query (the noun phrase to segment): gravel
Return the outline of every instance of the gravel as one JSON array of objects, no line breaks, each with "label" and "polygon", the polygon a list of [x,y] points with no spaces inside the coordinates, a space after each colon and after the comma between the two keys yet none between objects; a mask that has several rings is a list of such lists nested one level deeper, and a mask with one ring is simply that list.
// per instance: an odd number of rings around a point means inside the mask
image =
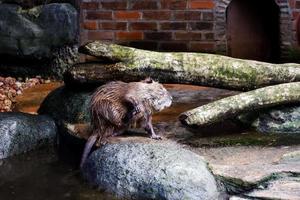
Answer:
[{"label": "gravel", "polygon": [[49,80],[45,80],[40,77],[36,76],[38,77],[31,78],[27,78],[24,80],[18,78],[18,79],[11,77],[0,77],[0,112],[7,112],[12,111],[13,107],[16,102],[16,97],[21,94],[22,94],[25,89],[29,88],[42,83],[49,82]]}]

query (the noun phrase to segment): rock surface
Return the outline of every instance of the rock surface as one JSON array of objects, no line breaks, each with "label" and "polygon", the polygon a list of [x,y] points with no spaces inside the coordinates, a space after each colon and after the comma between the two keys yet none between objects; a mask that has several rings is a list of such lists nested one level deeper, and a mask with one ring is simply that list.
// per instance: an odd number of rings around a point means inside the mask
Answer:
[{"label": "rock surface", "polygon": [[259,132],[263,133],[267,133],[290,134],[300,134],[300,106],[294,105],[290,105],[292,106],[281,106],[273,108],[269,110],[259,112],[259,114],[251,114],[251,113],[248,115],[242,116],[242,121],[243,121],[249,124],[253,127]]},{"label": "rock surface", "polygon": [[3,4],[4,3],[15,4],[19,5],[24,8],[29,8],[36,7],[36,6],[48,4],[53,3],[69,3],[75,6],[75,0],[47,0],[45,3],[45,0],[1,0]]},{"label": "rock surface", "polygon": [[46,116],[42,116],[32,115],[21,113],[0,113],[0,159],[17,154],[23,153],[45,145],[53,144],[56,136],[56,126],[53,120]]},{"label": "rock surface", "polygon": [[205,200],[218,199],[218,193],[216,183],[213,176],[208,170],[205,162],[197,155],[174,144],[162,143],[153,143],[147,144],[143,143],[129,144],[112,144],[106,145],[100,149],[92,153],[83,167],[82,171],[83,175],[89,182],[117,195],[119,197],[126,197],[132,199],[168,199],[172,200],[181,199],[201,199]]},{"label": "rock surface", "polygon": [[[228,192],[232,194],[242,194],[246,196],[253,197],[268,194],[270,199],[273,199],[272,192],[273,190],[277,190],[278,197],[282,195],[282,197],[286,196],[288,194],[292,197],[296,197],[300,192],[300,187],[297,189],[293,189],[300,184],[299,183],[300,166],[298,162],[300,146],[296,145],[297,146],[275,147],[251,147],[241,146],[210,148],[199,148],[195,151],[204,157],[209,163],[214,175],[218,176],[223,182]],[[279,189],[281,184],[283,185],[285,189]],[[290,198],[282,198],[286,199]]]},{"label": "rock surface", "polygon": [[12,4],[0,4],[0,54],[12,56],[20,58],[35,58],[39,59],[46,58],[52,58],[52,50],[56,48],[68,45],[76,44],[78,31],[78,14],[75,8],[69,4],[60,4],[54,3],[36,7],[26,10],[23,9],[19,6]]},{"label": "rock surface", "polygon": [[248,197],[259,199],[271,199],[292,200],[299,200],[300,196],[300,177],[286,177],[288,178],[283,178],[278,180],[270,181],[270,182],[266,187],[266,188],[257,189],[247,194]]}]

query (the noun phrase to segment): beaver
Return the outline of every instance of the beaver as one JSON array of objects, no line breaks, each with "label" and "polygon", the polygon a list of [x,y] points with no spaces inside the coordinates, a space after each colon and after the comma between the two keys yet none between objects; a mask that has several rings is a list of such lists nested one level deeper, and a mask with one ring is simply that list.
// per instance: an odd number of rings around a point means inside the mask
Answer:
[{"label": "beaver", "polygon": [[105,144],[108,137],[120,135],[127,129],[136,124],[144,128],[151,138],[156,139],[161,139],[161,137],[154,132],[152,121],[152,115],[154,112],[158,112],[171,105],[172,101],[172,97],[162,84],[154,81],[150,78],[147,78],[139,82],[131,82],[127,83],[119,81],[110,82],[98,88],[92,95],[90,103],[91,125],[91,134],[86,143],[82,157],[80,166],[82,166],[93,146],[96,142],[99,144]]}]

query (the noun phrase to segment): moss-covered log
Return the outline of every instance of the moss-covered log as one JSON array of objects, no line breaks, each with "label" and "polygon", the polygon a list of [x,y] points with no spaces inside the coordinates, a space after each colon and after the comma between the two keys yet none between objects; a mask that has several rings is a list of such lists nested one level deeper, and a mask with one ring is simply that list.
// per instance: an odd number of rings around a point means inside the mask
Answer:
[{"label": "moss-covered log", "polygon": [[[237,59],[219,55],[200,53],[185,53],[179,52],[171,53],[150,51],[137,49],[114,44],[107,44],[99,41],[95,41],[80,48],[80,52],[114,62],[114,67],[108,72],[118,74],[131,75],[131,79],[136,80],[141,77],[150,76],[162,82],[177,83],[185,83],[240,90],[249,90],[270,85],[283,83],[300,81],[300,64],[273,64],[249,60]],[[95,82],[101,82],[101,77],[92,76],[85,79],[91,79]],[[86,67],[85,72],[90,71]],[[73,78],[75,82],[79,79]],[[103,67],[100,69],[108,69]],[[78,70],[75,74],[80,72]]]},{"label": "moss-covered log", "polygon": [[289,83],[281,84],[273,86],[266,87],[243,93],[222,99],[199,107],[185,112],[180,115],[179,118],[182,123],[186,125],[192,125],[203,126],[218,122],[238,115],[244,112],[251,111],[272,106],[289,103],[300,102],[300,82],[295,82],[293,83]]},{"label": "moss-covered log", "polygon": [[[92,62],[94,63],[79,63],[73,66],[65,72],[64,77],[64,81],[67,86],[74,87],[74,86],[79,87],[87,88],[88,87],[95,87],[113,80],[119,80],[127,82],[138,81],[142,80],[149,76],[157,78],[157,76],[154,76],[153,71],[150,73],[146,73],[135,70],[120,70],[119,65],[98,63]],[[172,76],[167,76],[167,80],[163,77],[158,78],[162,83],[170,83],[175,82],[168,78]]]}]

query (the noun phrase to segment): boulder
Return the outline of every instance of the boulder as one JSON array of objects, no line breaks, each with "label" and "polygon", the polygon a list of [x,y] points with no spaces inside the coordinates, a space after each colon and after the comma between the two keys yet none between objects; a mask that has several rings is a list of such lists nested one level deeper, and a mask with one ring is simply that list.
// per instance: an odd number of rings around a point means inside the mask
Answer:
[{"label": "boulder", "polygon": [[287,177],[277,180],[272,180],[267,186],[263,188],[257,189],[245,195],[252,199],[272,199],[291,200],[295,200],[299,199],[300,195],[300,178],[298,177]]},{"label": "boulder", "polygon": [[130,143],[108,144],[93,152],[84,165],[82,169],[82,173],[85,179],[90,183],[116,195],[121,198],[140,199],[164,199],[168,200],[185,199],[200,199],[205,200],[218,199],[219,194],[216,182],[213,176],[208,169],[206,164],[200,156],[173,143],[167,142],[153,142],[149,143]]},{"label": "boulder", "polygon": [[77,91],[72,90],[64,86],[63,86],[51,92],[45,99],[41,105],[38,111],[39,114],[43,114],[51,116],[55,121],[59,123],[65,121],[69,123],[82,123],[89,122],[90,120],[89,112],[88,108],[90,99],[93,89],[89,90]]},{"label": "boulder", "polygon": [[[300,170],[299,159],[300,145],[292,145],[286,144],[283,146],[271,147],[267,145],[259,146],[245,146],[241,145],[228,147],[224,147],[202,148],[194,149],[195,152],[203,156],[209,163],[210,168],[215,176],[219,177],[223,184],[229,194],[242,194],[243,197],[248,196],[253,196],[249,194],[255,191],[269,191],[271,195],[276,189],[278,191],[272,195],[274,196],[267,198],[257,196],[257,198],[253,197],[250,199],[274,199],[276,195],[280,199],[294,199],[292,198],[280,198],[289,193],[291,196],[295,196],[300,193],[300,189],[294,190],[295,186],[299,186],[299,176]],[[282,189],[279,190],[281,184],[278,182],[282,182]],[[276,187],[271,187],[274,183]]]},{"label": "boulder", "polygon": [[288,134],[300,134],[300,107],[296,105],[291,105],[289,106],[279,106],[266,110],[256,113],[251,113],[240,116],[239,119],[241,121],[245,124],[249,125],[255,128],[258,132],[265,133]]},{"label": "boulder", "polygon": [[43,116],[33,115],[22,113],[0,113],[0,159],[32,150],[45,145],[53,144],[56,136],[56,126],[53,120],[47,116]]},{"label": "boulder", "polygon": [[74,6],[76,6],[75,0],[46,0],[48,1],[43,0],[1,0],[0,2],[2,1],[2,3],[15,4],[19,5],[24,8],[31,8],[36,6],[48,4],[53,3],[69,3],[73,5]]},{"label": "boulder", "polygon": [[78,26],[78,14],[76,10],[72,5],[63,3],[54,3],[36,7],[29,9],[23,9],[19,6],[14,4],[0,4],[0,55],[6,55],[21,58],[35,58],[39,59],[46,58],[52,58],[52,50],[67,45],[77,44]]}]

